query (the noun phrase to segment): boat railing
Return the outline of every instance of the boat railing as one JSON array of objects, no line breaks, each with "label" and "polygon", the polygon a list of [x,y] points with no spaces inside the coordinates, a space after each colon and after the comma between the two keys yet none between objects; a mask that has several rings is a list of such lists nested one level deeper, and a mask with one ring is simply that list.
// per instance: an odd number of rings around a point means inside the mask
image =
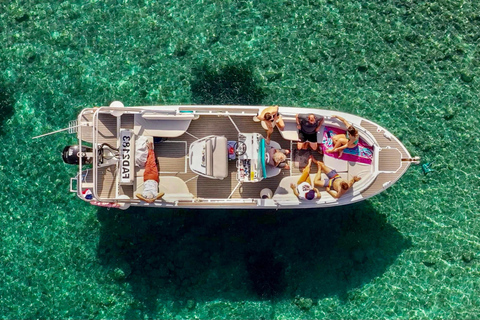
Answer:
[{"label": "boat railing", "polygon": [[[93,196],[96,199],[100,199],[99,195],[97,193],[97,178],[98,170],[97,166],[98,160],[98,156],[97,152],[94,152],[93,157],[93,171],[93,186],[92,190]],[[98,111],[93,113],[92,122],[93,122],[92,143],[94,150],[96,151],[97,142],[98,136],[98,119],[99,109]],[[81,159],[80,162],[79,166],[81,167]],[[81,151],[81,146],[79,143],[79,145]]]},{"label": "boat railing", "polygon": [[233,112],[226,109],[225,110],[225,106],[217,106],[211,105],[213,106],[182,106],[178,107],[178,111],[180,114],[191,113],[195,115],[220,115],[229,116],[227,115],[234,116],[254,116],[258,114],[259,108],[250,106],[237,106]]},{"label": "boat railing", "polygon": [[[77,123],[81,124],[77,128],[77,133],[79,150],[82,150],[82,136],[84,128],[84,126],[82,122],[82,116],[87,113],[93,113],[94,115],[94,111],[89,109],[84,109],[79,115],[77,119]],[[77,196],[81,198],[82,189],[84,188],[82,179],[79,179],[79,177],[82,177],[83,171],[83,157],[79,157],[78,169],[78,173],[76,177],[77,185]],[[72,187],[73,186],[71,186],[70,191],[74,191]],[[71,181],[71,185],[72,185],[72,179]],[[89,127],[92,128],[94,127]]]},{"label": "boat railing", "polygon": [[175,201],[175,205],[182,206],[206,206],[204,207],[213,206],[232,205],[253,206],[257,206],[257,199],[248,198],[246,199],[203,199],[197,198],[190,200],[181,200]]}]

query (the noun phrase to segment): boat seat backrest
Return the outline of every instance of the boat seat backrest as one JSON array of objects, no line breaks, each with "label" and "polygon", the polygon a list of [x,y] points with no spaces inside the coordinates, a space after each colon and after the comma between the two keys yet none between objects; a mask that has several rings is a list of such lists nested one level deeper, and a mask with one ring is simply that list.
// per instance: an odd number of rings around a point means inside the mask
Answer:
[{"label": "boat seat backrest", "polygon": [[211,144],[212,152],[211,150],[212,160],[211,168],[212,172],[212,176],[219,178],[224,178],[228,176],[228,159],[227,138],[222,136],[223,137],[216,137],[211,140]]},{"label": "boat seat backrest", "polygon": [[[186,184],[181,178],[173,176],[159,176],[159,188],[158,192],[162,192],[166,194],[162,198],[162,199],[169,202],[173,201],[182,200],[190,200],[194,198],[194,196],[189,190]],[[141,170],[143,176],[137,176],[136,190],[134,192],[134,196],[138,193],[142,193],[144,188],[143,173],[144,170]]]},{"label": "boat seat backrest", "polygon": [[210,136],[205,142],[205,147],[204,152],[205,162],[206,176],[217,179],[222,179],[228,176],[228,159],[227,138],[223,136]]},{"label": "boat seat backrest", "polygon": [[187,185],[181,178],[173,176],[160,176],[159,187],[159,192],[164,192],[165,194],[163,198],[166,201],[186,200],[190,200],[194,198],[194,196],[189,190]]},{"label": "boat seat backrest", "polygon": [[284,122],[285,126],[283,130],[279,130],[280,133],[284,139],[288,140],[297,141],[299,140],[298,131],[296,123],[296,119],[295,116],[283,116],[282,114],[282,118]]},{"label": "boat seat backrest", "polygon": [[213,175],[213,165],[214,161],[213,146],[212,139],[210,139],[206,141],[205,146],[205,154],[206,170],[206,174],[210,176]]},{"label": "boat seat backrest", "polygon": [[[299,140],[298,130],[296,122],[296,117],[293,115],[282,115],[282,117],[285,126],[283,130],[278,129],[280,133],[284,139],[294,141],[299,141]],[[323,133],[324,129],[324,125],[322,125],[321,129],[317,134],[317,141],[320,142],[322,141]],[[322,116],[319,114],[317,114],[317,116]]]}]

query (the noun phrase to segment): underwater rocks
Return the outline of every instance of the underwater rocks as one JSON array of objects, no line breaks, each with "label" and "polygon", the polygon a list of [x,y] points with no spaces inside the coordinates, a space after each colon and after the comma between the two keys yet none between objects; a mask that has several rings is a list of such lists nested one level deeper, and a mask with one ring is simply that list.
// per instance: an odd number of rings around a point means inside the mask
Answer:
[{"label": "underwater rocks", "polygon": [[121,281],[126,279],[132,272],[131,268],[129,264],[125,263],[126,264],[122,264],[120,267],[116,267],[110,274],[111,278],[117,281]]},{"label": "underwater rocks", "polygon": [[297,297],[294,298],[293,303],[303,310],[309,310],[313,305],[313,300],[310,298],[306,298],[297,296]]},{"label": "underwater rocks", "polygon": [[196,306],[196,302],[195,301],[190,299],[191,300],[187,300],[186,304],[186,308],[189,310],[193,310]]},{"label": "underwater rocks", "polygon": [[463,262],[468,263],[472,262],[471,261],[475,259],[475,256],[473,252],[466,252],[462,254],[462,258]]},{"label": "underwater rocks", "polygon": [[4,132],[2,130],[4,122],[12,117],[14,113],[14,109],[15,101],[13,98],[13,91],[11,87],[5,83],[0,78],[0,135]]},{"label": "underwater rocks", "polygon": [[17,17],[15,17],[15,21],[18,23],[21,23],[29,20],[30,18],[30,16],[26,13],[21,16]]},{"label": "underwater rocks", "polygon": [[467,83],[469,83],[473,81],[474,77],[474,75],[467,71],[462,71],[460,74],[460,76],[461,80]]}]

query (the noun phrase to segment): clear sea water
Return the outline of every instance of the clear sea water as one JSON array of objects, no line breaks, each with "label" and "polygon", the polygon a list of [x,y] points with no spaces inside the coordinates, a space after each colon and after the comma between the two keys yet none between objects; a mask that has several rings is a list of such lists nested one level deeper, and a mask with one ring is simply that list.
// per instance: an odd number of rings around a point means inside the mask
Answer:
[{"label": "clear sea water", "polygon": [[[113,1],[0,1],[0,185],[0,318],[5,319],[150,319],[155,318],[210,319],[480,319],[480,222],[479,129],[480,3],[476,1],[444,0],[434,1],[239,0]],[[68,192],[69,180],[76,168],[63,164],[59,155],[64,145],[74,143],[74,137],[66,132],[32,141],[33,136],[66,127],[82,108],[108,104],[116,99],[130,105],[213,103],[278,105],[334,109],[363,116],[391,130],[422,163],[432,162],[433,172],[424,176],[420,166],[411,167],[405,176],[384,193],[359,204],[327,210],[285,211],[106,210],[87,205]]]}]

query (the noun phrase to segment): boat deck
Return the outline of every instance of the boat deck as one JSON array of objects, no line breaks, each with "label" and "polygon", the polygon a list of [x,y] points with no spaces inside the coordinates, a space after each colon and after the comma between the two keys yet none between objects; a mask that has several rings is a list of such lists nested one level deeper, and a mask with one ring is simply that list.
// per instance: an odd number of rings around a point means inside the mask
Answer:
[{"label": "boat deck", "polygon": [[[226,137],[228,141],[237,141],[238,132],[228,117],[208,116],[201,116],[199,119],[192,121],[186,133],[176,138],[169,138],[165,142],[155,143],[155,152],[158,160],[161,180],[163,176],[176,176],[186,182],[189,190],[195,197],[202,198],[227,198],[231,195],[231,199],[246,198],[258,198],[262,189],[267,188],[275,191],[281,180],[287,176],[301,174],[298,165],[302,166],[302,161],[297,162],[297,167],[292,166],[291,170],[282,170],[279,175],[258,182],[252,183],[247,182],[242,184],[236,189],[238,182],[236,178],[236,161],[228,161],[228,168],[229,176],[222,180],[212,179],[198,175],[190,170],[187,159],[188,149],[191,143],[200,138],[210,135],[222,135]],[[240,131],[251,133],[257,132],[265,135],[265,131],[261,126],[261,124],[253,121],[251,116],[232,116],[232,119]],[[271,137],[272,140],[278,142],[283,149],[290,149],[291,145],[290,141],[283,139],[276,129]],[[315,152],[317,158],[321,160],[321,155]],[[311,172],[316,172],[315,169]]]},{"label": "boat deck", "polygon": [[[199,198],[211,198],[224,199],[229,197],[233,199],[258,198],[262,189],[267,188],[275,191],[283,177],[300,175],[308,157],[311,153],[318,160],[322,160],[322,156],[317,152],[293,150],[289,158],[294,158],[289,161],[291,169],[282,171],[276,176],[255,183],[247,182],[242,184],[237,188],[238,182],[236,178],[236,161],[228,161],[229,176],[222,180],[206,178],[198,175],[190,170],[187,159],[188,150],[191,143],[200,138],[210,135],[223,135],[230,141],[236,141],[238,134],[237,130],[228,117],[214,115],[210,116],[204,116],[192,121],[186,133],[176,138],[169,138],[165,141],[155,143],[154,147],[159,166],[159,175],[161,181],[163,176],[174,176],[183,180],[186,184],[190,193]],[[105,114],[99,114],[98,143],[108,143],[116,146],[117,126],[116,117]],[[101,168],[97,181],[99,196],[103,198],[112,198],[116,196],[115,179],[115,166]],[[260,123],[253,121],[251,116],[230,116],[241,132],[266,134]],[[275,128],[270,140],[278,142],[282,148],[289,150],[292,146],[291,141],[284,139]],[[121,128],[134,129],[134,114],[121,115]],[[119,186],[119,195],[127,195],[132,199],[137,186],[127,185]],[[136,167],[137,184],[139,184],[143,174],[143,169]],[[91,142],[91,133],[85,132],[82,136],[84,141]],[[314,165],[311,172],[316,173],[317,169]],[[85,117],[86,122],[91,120]],[[293,143],[293,149],[297,145]]]}]

